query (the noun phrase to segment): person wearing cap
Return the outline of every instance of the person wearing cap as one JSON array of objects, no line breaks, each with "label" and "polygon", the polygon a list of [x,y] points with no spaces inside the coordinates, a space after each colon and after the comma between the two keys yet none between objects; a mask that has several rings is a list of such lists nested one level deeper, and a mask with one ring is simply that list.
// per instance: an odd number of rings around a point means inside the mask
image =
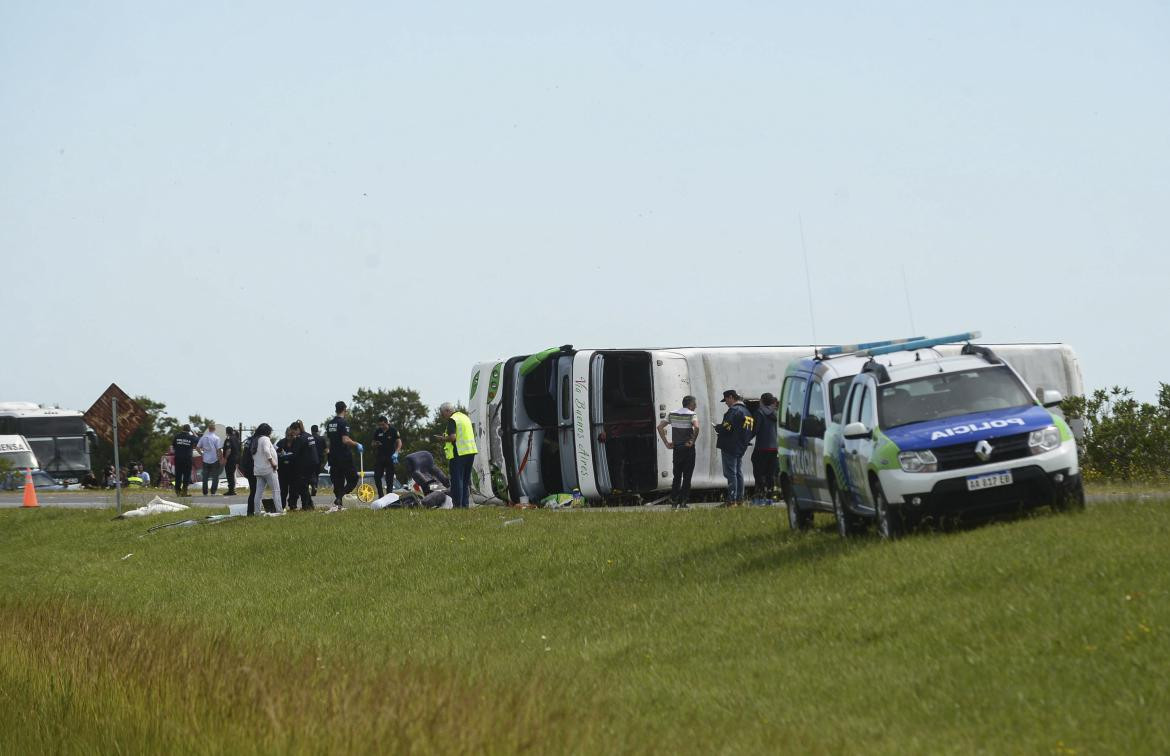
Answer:
[{"label": "person wearing cap", "polygon": [[[661,421],[657,427],[658,434],[666,447],[672,450],[673,481],[671,495],[672,508],[688,508],[687,501],[691,485],[691,480],[696,461],[695,445],[700,429],[699,421],[695,411],[697,404],[695,396],[688,395],[683,398],[681,407],[671,412],[667,418]],[[665,431],[669,425],[672,438],[668,439]]]},{"label": "person wearing cap", "polygon": [[356,470],[350,447],[356,448],[360,455],[364,450],[363,445],[353,440],[346,420],[347,406],[344,401],[336,401],[335,406],[336,416],[326,424],[326,434],[328,441],[330,473],[334,491],[334,503],[329,512],[343,511],[343,497],[355,489],[358,483]]},{"label": "person wearing cap", "polygon": [[721,452],[724,476],[727,480],[727,499],[724,506],[739,506],[743,500],[744,486],[742,467],[742,458],[752,439],[754,427],[754,421],[735,389],[728,389],[723,392],[723,401],[727,408],[723,421],[715,426],[717,438],[717,447]]},{"label": "person wearing cap", "polygon": [[377,427],[374,432],[373,438],[374,454],[374,476],[378,499],[383,497],[383,479],[385,479],[387,492],[393,491],[395,479],[394,465],[398,458],[402,445],[398,430],[389,424],[387,417],[382,416],[377,419]]}]

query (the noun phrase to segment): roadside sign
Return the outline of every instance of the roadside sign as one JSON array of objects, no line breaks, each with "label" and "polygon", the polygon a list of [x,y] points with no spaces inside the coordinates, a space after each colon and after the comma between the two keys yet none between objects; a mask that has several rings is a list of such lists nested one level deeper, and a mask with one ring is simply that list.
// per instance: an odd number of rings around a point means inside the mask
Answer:
[{"label": "roadside sign", "polygon": [[113,399],[117,399],[116,405],[118,414],[116,423],[119,437],[124,439],[134,432],[140,425],[148,419],[146,413],[121,389],[116,384],[112,383],[84,414],[84,420],[104,441],[114,444]]}]

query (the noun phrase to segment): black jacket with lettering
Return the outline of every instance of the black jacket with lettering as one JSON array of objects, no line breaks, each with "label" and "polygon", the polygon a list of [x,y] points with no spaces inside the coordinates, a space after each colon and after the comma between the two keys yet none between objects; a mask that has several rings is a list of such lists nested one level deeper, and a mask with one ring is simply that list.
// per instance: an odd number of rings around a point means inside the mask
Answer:
[{"label": "black jacket with lettering", "polygon": [[722,423],[716,427],[718,449],[737,456],[743,455],[751,441],[754,430],[754,420],[748,413],[745,404],[739,403],[731,406],[726,412]]},{"label": "black jacket with lettering", "polygon": [[292,441],[293,468],[300,474],[315,474],[320,464],[320,459],[316,439],[310,433],[302,432]]},{"label": "black jacket with lettering", "polygon": [[191,462],[194,448],[198,440],[196,436],[188,432],[181,432],[174,436],[172,443],[172,448],[175,455],[176,462]]}]

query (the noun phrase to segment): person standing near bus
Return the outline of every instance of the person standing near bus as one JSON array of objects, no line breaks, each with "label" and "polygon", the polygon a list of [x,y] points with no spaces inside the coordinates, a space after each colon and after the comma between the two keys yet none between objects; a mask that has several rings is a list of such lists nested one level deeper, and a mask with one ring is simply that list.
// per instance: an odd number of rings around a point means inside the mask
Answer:
[{"label": "person standing near bus", "polygon": [[446,420],[446,435],[442,437],[445,455],[449,463],[452,484],[451,495],[455,508],[469,508],[471,477],[474,458],[477,452],[474,435],[474,428],[468,415],[458,410],[450,403],[443,403],[440,408],[440,416]]},{"label": "person standing near bus", "polygon": [[[671,495],[672,508],[688,508],[687,501],[691,486],[691,481],[696,461],[695,445],[701,427],[696,413],[697,401],[694,396],[688,395],[683,398],[681,407],[672,412],[657,427],[658,433],[665,446],[673,451],[673,481]],[[665,431],[668,426],[672,429],[669,441]]]},{"label": "person standing near bus", "polygon": [[724,476],[727,480],[727,499],[724,505],[730,507],[741,506],[744,492],[744,484],[742,468],[742,458],[751,441],[754,427],[754,419],[748,412],[736,390],[728,389],[723,392],[723,400],[727,410],[721,423],[715,426],[717,437],[717,447],[721,452]]},{"label": "person standing near bus", "polygon": [[177,496],[189,496],[188,490],[191,478],[193,452],[198,439],[191,433],[190,424],[184,424],[172,440],[172,448],[174,455],[174,464],[175,472],[174,485]]},{"label": "person standing near bus", "polygon": [[354,490],[357,485],[357,473],[350,448],[355,447],[360,455],[364,450],[363,445],[353,440],[346,420],[347,406],[344,401],[336,401],[335,406],[336,416],[326,424],[326,434],[328,441],[329,451],[330,476],[334,490],[334,503],[329,512],[343,511],[343,497]]},{"label": "person standing near bus", "polygon": [[778,462],[778,423],[777,414],[778,400],[773,394],[765,392],[761,397],[759,406],[754,415],[754,425],[755,441],[751,458],[755,483],[754,503],[762,505],[770,505],[773,499]]}]

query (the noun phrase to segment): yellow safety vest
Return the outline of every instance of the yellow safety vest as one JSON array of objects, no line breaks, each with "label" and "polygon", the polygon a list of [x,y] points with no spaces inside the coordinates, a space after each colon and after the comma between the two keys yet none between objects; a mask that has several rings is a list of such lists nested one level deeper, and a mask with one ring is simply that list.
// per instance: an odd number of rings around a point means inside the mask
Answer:
[{"label": "yellow safety vest", "polygon": [[459,456],[468,456],[476,454],[478,450],[475,443],[473,426],[471,420],[465,413],[457,411],[450,416],[456,423],[456,440],[454,445],[447,441],[444,445],[444,453],[447,460],[453,459],[457,448]]}]

